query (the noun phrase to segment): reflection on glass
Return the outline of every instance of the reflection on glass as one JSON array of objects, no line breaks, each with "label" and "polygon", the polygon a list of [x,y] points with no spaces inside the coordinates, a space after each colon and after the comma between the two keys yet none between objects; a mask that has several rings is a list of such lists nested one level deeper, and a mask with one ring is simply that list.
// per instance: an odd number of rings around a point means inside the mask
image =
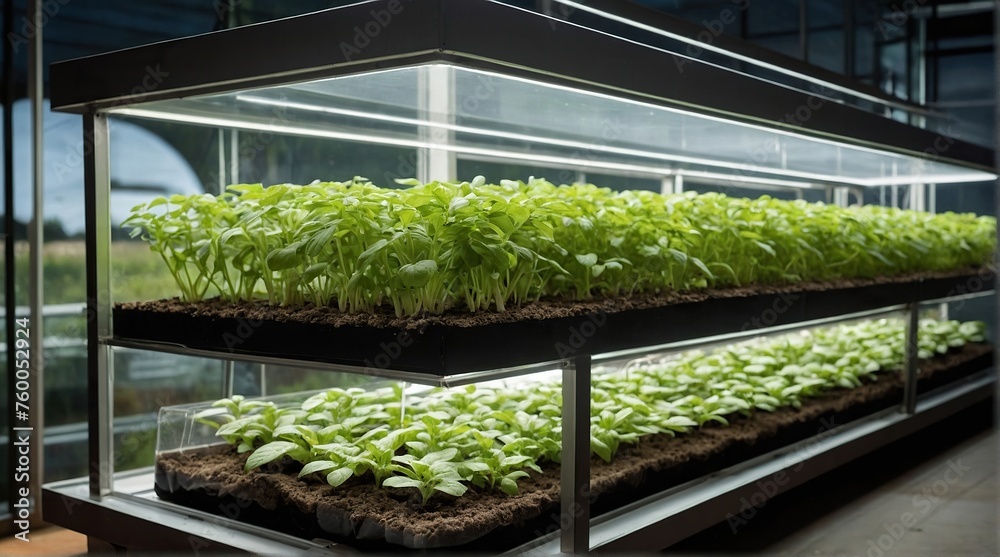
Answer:
[{"label": "reflection on glass", "polygon": [[[260,138],[283,134],[311,138],[326,138],[375,146],[393,145],[454,153],[460,158],[480,160],[516,160],[520,164],[574,168],[585,172],[666,175],[678,170],[710,171],[740,176],[776,176],[812,183],[838,183],[864,186],[921,181],[941,184],[991,178],[990,174],[940,163],[722,119],[700,114],[457,67],[451,69],[437,85],[451,89],[455,102],[447,114],[428,114],[420,105],[417,93],[421,73],[440,66],[406,68],[236,93],[158,101],[116,110],[117,114],[211,126],[229,126]],[[567,106],[573,109],[574,118],[565,118]]]},{"label": "reflection on glass", "polygon": [[213,399],[222,396],[222,363],[218,361],[156,352],[118,348],[114,350],[115,379],[114,384],[114,452],[112,456],[115,471],[121,471],[152,465],[156,440],[157,415],[161,407]]}]

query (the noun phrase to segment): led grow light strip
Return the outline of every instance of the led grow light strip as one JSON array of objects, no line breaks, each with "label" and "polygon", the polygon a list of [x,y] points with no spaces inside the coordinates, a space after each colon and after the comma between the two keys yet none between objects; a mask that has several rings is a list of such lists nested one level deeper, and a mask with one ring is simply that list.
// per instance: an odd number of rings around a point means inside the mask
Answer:
[{"label": "led grow light strip", "polygon": [[[644,109],[671,113],[683,117],[704,120],[729,126],[736,126],[775,135],[779,135],[802,141],[822,144],[849,150],[873,154],[880,157],[897,159],[903,161],[920,158],[916,156],[886,151],[871,147],[846,143],[842,140],[838,140],[804,134],[798,131],[735,120],[719,116],[623,97],[616,96],[591,90],[585,90],[549,82],[541,82],[527,78],[483,70],[470,70],[461,66],[455,66],[444,64],[429,64],[421,67],[444,66],[459,71],[522,83],[534,87],[542,87],[576,95],[581,95],[639,107]],[[409,71],[413,68],[398,68],[369,73],[364,75],[381,74],[395,72]],[[339,76],[326,81],[331,81],[357,78],[359,76]],[[522,68],[528,70],[532,68]]]},{"label": "led grow light strip", "polygon": [[[609,153],[640,158],[727,168],[741,171],[746,165],[688,156],[667,154],[636,149],[608,146],[569,140],[554,139],[525,134],[487,130],[466,126],[346,109],[241,94],[236,96],[237,100],[249,103],[359,118],[392,123],[439,129],[487,137],[495,137],[531,143],[537,143],[585,151]],[[799,177],[823,183],[848,183],[861,186],[890,185],[881,179],[853,178],[832,179],[827,175],[792,170],[766,168],[763,172]],[[741,174],[728,177],[723,174],[699,173],[691,172],[689,176],[723,179],[735,182],[753,183],[752,178]],[[783,185],[794,187],[806,187],[810,185],[786,181]],[[968,181],[964,176],[954,175],[954,181]],[[814,141],[810,138],[789,134],[804,141]],[[901,176],[901,185],[914,182]],[[831,142],[831,145],[841,148],[854,148]],[[946,183],[947,181],[934,178],[936,183]],[[663,175],[665,171],[661,170],[654,174]],[[685,116],[690,114],[680,111],[676,111]],[[898,158],[905,158],[898,155],[889,155]],[[720,118],[720,122],[731,123]],[[674,172],[665,172],[668,176]],[[773,181],[757,183],[773,183]]]},{"label": "led grow light strip", "polygon": [[[590,90],[584,90],[548,82],[544,83],[521,77],[476,69],[474,73],[522,83],[531,86],[558,90],[577,95],[583,95],[641,107],[650,110],[666,112],[689,118],[693,118],[762,132],[766,134],[779,135],[803,142],[827,145],[852,152],[866,153],[897,162],[909,163],[913,161],[944,166],[956,166],[951,163],[941,163],[913,154],[902,154],[817,136],[808,135],[795,131],[728,119],[721,117],[628,98],[623,98]],[[997,175],[978,168],[967,168],[968,174],[941,174],[941,178],[920,176],[912,180],[905,175],[894,180],[884,176],[877,178],[854,178],[832,177],[813,173],[812,176],[819,176],[821,182],[838,183],[869,187],[896,185],[905,185],[922,182],[940,184],[996,180]],[[714,160],[707,162],[697,158],[693,163],[742,171],[747,166],[756,167],[749,159],[745,162],[724,164]],[[798,176],[796,172],[779,169],[758,169],[757,172],[780,174],[786,176]],[[457,71],[470,72],[465,67],[444,65]],[[665,160],[686,162],[679,155]],[[392,69],[377,73],[400,72],[406,69]],[[342,76],[330,80],[348,79]],[[587,150],[599,150],[587,145]],[[540,139],[531,137],[534,141],[545,142]],[[653,158],[661,158],[660,154],[656,153]]]},{"label": "led grow light strip", "polygon": [[[462,154],[489,156],[513,160],[562,165],[571,165],[575,168],[586,168],[655,174],[666,176],[674,171],[670,168],[623,163],[592,161],[584,158],[570,159],[563,157],[443,144],[398,138],[392,138],[356,133],[314,129],[283,124],[266,124],[235,120],[219,117],[172,113],[140,108],[123,108],[114,110],[115,114],[161,120],[256,131],[370,143],[392,146],[433,149]],[[758,169],[754,172],[774,173],[816,182],[862,186],[884,185],[882,181],[870,179],[839,178],[821,174],[781,169]],[[728,168],[742,173],[748,164],[722,164],[710,159],[656,154],[655,159],[673,162],[684,162],[714,167]],[[948,179],[953,178],[957,181],[971,181],[968,177],[960,175],[922,178],[916,177],[908,180],[904,177],[898,177],[900,185],[923,182],[948,183]],[[644,151],[621,149],[642,158]],[[595,145],[586,147],[592,151],[604,150]],[[795,187],[809,187],[806,183]]]},{"label": "led grow light strip", "polygon": [[[294,108],[309,111],[347,116],[386,122],[432,128],[487,137],[493,137],[542,144],[588,152],[600,152],[649,159],[739,169],[739,167],[713,160],[696,157],[667,154],[649,151],[568,140],[554,139],[525,134],[488,130],[446,123],[344,109],[243,95],[238,95],[235,99],[250,103],[287,108]],[[781,175],[813,178],[819,181],[829,181],[819,174],[788,170],[780,170]],[[660,175],[666,173],[661,169]]]},{"label": "led grow light strip", "polygon": [[[521,161],[530,161],[563,165],[570,164],[574,167],[632,171],[663,175],[669,175],[672,169],[659,167],[622,163],[592,161],[585,159],[569,159],[562,157],[442,144],[430,142],[397,138],[390,138],[356,133],[314,129],[289,125],[266,124],[232,120],[220,117],[169,113],[139,108],[124,108],[115,110],[115,114],[153,119],[257,131],[344,140],[405,147],[435,149],[463,154],[491,156]],[[820,174],[781,170],[782,175],[799,177],[809,180],[837,183],[846,183]],[[662,156],[663,160],[678,162],[688,162],[710,166],[723,166],[712,160],[689,157],[678,157]],[[853,180],[847,183],[855,185],[863,185]],[[738,171],[739,166],[728,166]]]}]

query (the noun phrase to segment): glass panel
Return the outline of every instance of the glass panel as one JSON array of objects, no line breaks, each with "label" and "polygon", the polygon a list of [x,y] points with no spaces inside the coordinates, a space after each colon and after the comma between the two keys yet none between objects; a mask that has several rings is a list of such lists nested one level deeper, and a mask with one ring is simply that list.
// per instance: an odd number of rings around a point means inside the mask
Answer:
[{"label": "glass panel", "polygon": [[946,135],[985,145],[993,145],[996,127],[994,123],[995,107],[994,95],[995,89],[992,52],[983,52],[958,55],[944,55],[939,57],[935,65],[937,73],[936,101],[945,109],[954,120],[951,124],[939,130]]},{"label": "glass panel", "polygon": [[909,99],[908,84],[908,75],[906,63],[906,54],[907,42],[897,42],[883,45],[880,51],[880,70],[881,88],[885,91],[904,99]]},{"label": "glass panel", "polygon": [[[881,115],[891,103],[808,75],[783,68],[781,62],[765,61],[753,56],[726,51],[713,45],[714,39],[726,32],[742,32],[742,37],[793,58],[802,59],[802,50],[799,37],[799,2],[790,0],[779,3],[719,2],[716,10],[707,11],[713,16],[699,19],[688,18],[704,26],[694,38],[688,38],[668,28],[656,28],[643,21],[630,19],[617,15],[614,11],[606,12],[575,0],[553,0],[552,12],[557,17],[593,29],[752,76],[814,95],[820,89],[824,98],[844,102]],[[686,9],[673,3],[647,2],[652,7],[672,14]],[[748,20],[743,28],[743,18]]]},{"label": "glass panel", "polygon": [[752,40],[757,44],[766,48],[793,58],[801,58],[802,54],[802,48],[800,38],[797,32],[794,34],[771,35],[753,38]]},{"label": "glass panel", "polygon": [[662,181],[650,178],[608,175],[609,174],[587,173],[585,176],[587,182],[600,186],[610,188],[616,191],[633,190],[645,190],[657,192],[662,192]]},{"label": "glass panel", "polygon": [[875,50],[873,30],[869,27],[856,27],[854,36],[855,46],[854,72],[856,77],[871,77],[873,70],[873,53]]},{"label": "glass panel", "polygon": [[[158,497],[238,520],[258,524],[308,538],[315,537],[340,541],[351,540],[356,530],[344,526],[354,520],[370,523],[363,537],[380,549],[423,543],[409,536],[407,542],[381,530],[400,531],[400,523],[378,526],[366,519],[369,512],[401,513],[411,521],[423,521],[421,506],[445,504],[467,491],[471,499],[508,500],[501,490],[502,477],[492,478],[505,457],[505,491],[520,483],[520,489],[538,489],[517,470],[543,475],[549,486],[558,483],[558,470],[550,463],[559,450],[559,406],[558,370],[551,370],[505,380],[477,383],[474,387],[436,388],[375,379],[361,375],[272,368],[268,373],[268,394],[259,398],[231,398],[216,407],[207,402],[162,408],[160,412],[156,450],[155,486]],[[462,474],[482,476],[477,482],[452,474],[450,484],[421,493],[410,484],[374,486],[376,481],[387,482],[389,477],[405,478],[406,458],[443,459],[447,462],[493,462],[493,468],[478,467]],[[260,475],[259,467],[278,482],[264,482],[251,491],[239,487],[244,463],[238,451],[256,450],[268,443],[279,422],[284,425],[281,442],[310,448],[303,452],[287,446],[290,455],[251,467],[250,478]],[[306,462],[343,462],[344,456],[359,456],[346,478],[330,479],[331,467],[292,483],[280,479],[297,477]],[[476,521],[497,521],[488,505],[480,504],[435,518],[441,524],[456,525],[470,514]],[[295,506],[305,484],[310,491],[325,490],[335,496],[322,505]],[[508,547],[530,540],[534,529],[523,529],[500,542]],[[130,483],[137,495],[148,496],[154,479],[144,475],[141,483]],[[465,542],[430,532],[426,538],[437,547]],[[357,503],[358,499],[386,497],[381,511]],[[222,505],[215,495],[222,490],[235,496],[237,505]],[[210,461],[218,474],[201,471],[202,463]],[[265,501],[269,512],[260,513],[255,501]],[[352,517],[339,516],[340,509],[350,505]],[[536,458],[544,469],[532,470]],[[263,456],[264,450],[251,453],[251,458]],[[434,467],[442,479],[444,466]],[[298,527],[284,521],[293,517]]]},{"label": "glass panel", "polygon": [[920,345],[921,357],[919,369],[918,393],[923,393],[980,372],[993,365],[994,357],[989,341],[994,338],[996,324],[994,311],[997,301],[995,293],[987,292],[993,285],[995,274],[985,270],[977,276],[972,277],[956,287],[956,293],[964,297],[959,299],[942,303],[923,303],[920,307]]},{"label": "glass panel", "polygon": [[807,0],[806,5],[809,29],[826,28],[837,26],[842,26],[844,21],[844,2],[841,0]]},{"label": "glass panel", "polygon": [[458,176],[471,178],[480,175],[484,176],[489,183],[497,183],[503,179],[527,181],[531,177],[545,177],[551,181],[561,183],[572,183],[577,180],[578,172],[565,168],[561,168],[550,166],[536,166],[520,164],[514,162],[504,163],[469,160],[463,158],[457,161]]},{"label": "glass panel", "polygon": [[[555,484],[558,471],[550,462],[560,438],[551,429],[559,421],[560,373],[552,371],[443,390],[323,372],[300,372],[295,382],[276,385],[260,400],[233,398],[216,407],[207,402],[163,408],[159,414],[155,481],[159,497],[235,519],[287,530],[287,519],[302,511],[266,490],[285,486],[293,502],[297,483],[277,479],[298,476],[307,462],[330,460],[330,464],[302,480],[313,489],[329,490],[331,507],[308,505],[320,520],[297,520],[295,524],[313,524],[304,531],[295,529],[295,535],[348,540],[356,530],[344,528],[335,508],[362,494],[384,501],[384,505],[417,521],[420,496],[412,483],[374,487],[374,482],[402,476],[399,467],[376,480],[375,471],[382,469],[370,444],[389,439],[393,432],[410,431],[413,438],[395,451],[418,456],[446,450],[454,463],[488,462],[487,455],[500,446],[504,457],[527,454],[540,468],[521,467],[532,479],[516,478],[520,492],[540,492]],[[740,465],[743,461],[796,443],[901,404],[905,314],[892,309],[780,330],[753,329],[769,319],[766,312],[753,320],[746,333],[596,358],[592,377],[591,478],[614,493],[613,499],[595,491],[594,517],[616,506],[699,477]],[[244,453],[261,448],[280,422],[275,413],[310,427],[284,431],[286,455],[263,463],[266,451],[255,452],[269,480],[253,491],[230,484],[244,473],[219,473],[221,465],[241,471],[240,443]],[[551,531],[548,508],[513,511],[514,516],[531,520],[532,528],[452,543],[488,543],[496,551],[527,540],[522,538]],[[490,497],[489,483],[474,484],[480,473],[488,483],[491,468],[476,465],[455,482],[478,500]],[[937,330],[949,325],[925,321],[920,342],[937,344],[948,337]],[[371,462],[365,467],[355,467],[331,480],[326,474],[358,453]],[[641,487],[620,482],[652,461],[665,474],[643,475]],[[484,512],[471,502],[459,516],[443,512],[435,518],[440,526]],[[280,501],[266,513],[226,511],[253,508],[254,496]],[[940,376],[961,372],[938,358],[924,367]],[[241,494],[236,506],[219,505],[216,492]],[[699,451],[699,467],[685,466],[687,451]],[[149,476],[143,476],[134,493],[149,496]],[[428,505],[456,497],[428,491]],[[967,352],[946,350],[954,364]],[[392,543],[415,543],[412,537],[397,536]],[[213,473],[200,470],[201,463],[210,461]],[[377,529],[368,531],[373,540],[385,536]],[[291,370],[275,370],[274,380]],[[471,435],[469,427],[479,431],[482,439]]]},{"label": "glass panel", "polygon": [[741,186],[721,184],[685,183],[685,190],[701,193],[714,192],[721,193],[731,197],[741,197],[755,199],[766,195],[777,199],[790,200],[801,199],[807,190],[792,188],[784,188],[764,189]]},{"label": "glass panel", "polygon": [[747,38],[756,40],[759,36],[783,33],[794,33],[797,37],[800,20],[800,0],[775,0],[767,3],[748,3],[747,14],[747,25],[746,34]]},{"label": "glass panel", "polygon": [[[154,102],[113,111],[124,115],[186,122],[208,126],[230,126],[261,135],[282,134],[449,152],[462,156],[498,158],[542,166],[555,166],[607,173],[632,172],[661,175],[692,170],[744,176],[781,176],[807,182],[870,185],[919,181],[941,183],[988,179],[993,175],[943,164],[719,119],[692,113],[489,73],[442,66],[401,69],[242,92]],[[418,81],[435,75],[431,94],[454,94],[453,112],[446,114],[430,114],[420,108]],[[569,106],[575,117],[564,117]]]},{"label": "glass panel", "polygon": [[116,348],[114,352],[114,443],[113,464],[116,472],[152,465],[156,438],[157,415],[161,407],[217,398],[223,394],[223,367],[220,361],[147,351]]},{"label": "glass panel", "polygon": [[836,30],[811,31],[809,35],[809,62],[834,72],[843,73],[845,69],[844,64],[844,33],[842,29]]},{"label": "glass panel", "polygon": [[997,194],[995,182],[985,182],[966,185],[960,188],[936,188],[936,200],[935,211],[939,213],[950,211],[957,212],[972,212],[985,215],[995,215],[995,203]]}]

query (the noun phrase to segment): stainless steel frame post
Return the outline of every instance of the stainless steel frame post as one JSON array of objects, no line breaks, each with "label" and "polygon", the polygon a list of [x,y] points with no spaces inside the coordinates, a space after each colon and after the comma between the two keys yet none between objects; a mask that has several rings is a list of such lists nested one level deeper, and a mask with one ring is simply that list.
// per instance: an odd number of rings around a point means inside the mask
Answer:
[{"label": "stainless steel frame post", "polygon": [[111,467],[112,436],[111,359],[111,347],[101,344],[101,340],[111,337],[110,240],[110,206],[109,132],[107,116],[91,112],[84,115],[84,139],[91,144],[90,149],[85,149],[85,198],[87,225],[86,240],[87,303],[88,317],[87,329],[88,351],[88,442],[90,494],[95,500],[110,494],[113,471]]},{"label": "stainless steel frame post", "polygon": [[905,355],[904,380],[904,393],[901,411],[906,414],[913,415],[916,411],[918,359],[919,346],[918,341],[919,315],[919,303],[909,304],[907,311],[907,324],[905,328],[905,340],[904,351]]},{"label": "stainless steel frame post", "polygon": [[590,483],[590,411],[591,359],[590,355],[582,355],[563,362],[562,374],[563,378],[562,387],[563,404],[562,413],[562,452],[560,493],[561,507],[561,549],[562,553],[577,554],[589,552],[589,533],[590,511],[589,495]]}]

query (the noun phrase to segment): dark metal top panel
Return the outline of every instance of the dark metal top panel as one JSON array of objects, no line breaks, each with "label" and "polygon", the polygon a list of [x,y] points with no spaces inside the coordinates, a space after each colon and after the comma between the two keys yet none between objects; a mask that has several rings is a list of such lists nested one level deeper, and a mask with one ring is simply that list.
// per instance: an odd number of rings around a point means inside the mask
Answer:
[{"label": "dark metal top panel", "polygon": [[357,4],[275,21],[57,63],[51,69],[53,107],[58,110],[81,112],[159,99],[235,90],[436,61],[457,63],[616,95],[683,107],[728,118],[840,139],[846,142],[938,159],[946,159],[985,169],[993,168],[993,150],[899,123],[868,112],[691,59],[490,0],[373,0]]}]

